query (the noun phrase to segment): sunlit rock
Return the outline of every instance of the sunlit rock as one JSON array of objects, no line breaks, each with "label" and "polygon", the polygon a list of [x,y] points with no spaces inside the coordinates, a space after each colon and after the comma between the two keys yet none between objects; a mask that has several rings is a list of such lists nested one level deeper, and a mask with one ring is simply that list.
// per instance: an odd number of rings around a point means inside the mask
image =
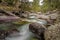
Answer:
[{"label": "sunlit rock", "polygon": [[45,32],[45,40],[60,40],[60,24],[55,24],[57,25],[53,25],[49,27],[48,28]]}]

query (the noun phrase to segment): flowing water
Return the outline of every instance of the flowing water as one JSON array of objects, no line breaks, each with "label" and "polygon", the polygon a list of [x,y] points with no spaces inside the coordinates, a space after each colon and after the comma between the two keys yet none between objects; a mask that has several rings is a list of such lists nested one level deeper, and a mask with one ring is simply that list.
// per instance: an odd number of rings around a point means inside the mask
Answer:
[{"label": "flowing water", "polygon": [[[29,24],[24,24],[26,25],[19,26],[21,27],[17,29],[21,32],[10,35],[10,37],[7,37],[6,40],[30,40],[31,37],[33,37],[33,35],[29,30]],[[30,19],[26,21],[32,22],[36,22],[42,24],[46,24],[48,23],[44,20],[38,20],[34,19]],[[32,18],[33,18],[33,17],[32,16]]]},{"label": "flowing water", "polygon": [[16,36],[14,35],[10,36],[12,37],[7,37],[6,40],[30,40],[31,36],[33,36],[31,32],[29,30],[29,26],[28,28],[29,24],[26,24],[17,29],[21,31],[20,32],[17,37],[17,34],[15,32]]}]

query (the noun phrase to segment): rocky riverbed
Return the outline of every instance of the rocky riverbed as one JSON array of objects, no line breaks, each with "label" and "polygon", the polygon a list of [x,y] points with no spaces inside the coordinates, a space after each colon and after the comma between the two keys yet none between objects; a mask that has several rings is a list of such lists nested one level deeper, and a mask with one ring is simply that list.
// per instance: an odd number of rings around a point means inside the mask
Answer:
[{"label": "rocky riverbed", "polygon": [[[60,25],[60,21],[59,20],[60,20],[59,16],[60,16],[59,13],[55,13],[55,12],[51,14],[38,14],[36,15],[35,13],[34,15],[29,15],[29,17],[27,17],[28,14],[25,15],[24,13],[21,15],[21,18],[19,18],[19,15],[17,19],[19,19],[19,21],[16,22],[12,22],[12,20],[15,20],[17,16],[12,16],[12,18],[7,16],[4,16],[6,18],[4,19],[3,17],[0,16],[0,18],[2,18],[0,19],[1,22],[0,25],[1,27],[0,27],[1,29],[0,29],[0,39],[3,40],[6,38],[7,40],[20,40],[21,39],[21,40],[59,40],[60,39],[60,29],[59,28],[60,26],[59,25]],[[13,37],[18,35],[15,35],[15,33],[20,35],[20,36],[17,37]],[[2,30],[2,29],[7,29],[7,30]],[[10,20],[7,22],[7,20]],[[29,33],[32,32],[32,34]],[[9,24],[10,22],[11,24]],[[27,26],[26,24],[28,24]],[[31,36],[33,34],[33,36]],[[30,22],[30,25],[29,25]],[[10,36],[10,37],[7,36]],[[11,15],[9,14],[9,15]],[[15,18],[13,19],[13,18]],[[1,19],[3,19],[1,20]],[[24,21],[22,22],[22,21]],[[6,24],[6,23],[8,23]],[[7,27],[9,27],[7,28]],[[27,27],[29,27],[27,28]],[[18,29],[20,29],[18,30]],[[31,37],[33,37],[31,38]],[[3,12],[4,13],[4,12]],[[8,12],[7,13],[8,13]],[[6,22],[5,22],[6,21]],[[2,23],[3,22],[3,23]],[[11,23],[12,22],[12,23]],[[1,24],[2,23],[2,24]],[[1,25],[2,25],[2,26]],[[7,26],[6,26],[7,25]],[[30,30],[30,31],[29,30]],[[21,34],[21,35],[20,34]],[[6,37],[7,37],[7,38]],[[11,38],[10,38],[11,37]]]}]

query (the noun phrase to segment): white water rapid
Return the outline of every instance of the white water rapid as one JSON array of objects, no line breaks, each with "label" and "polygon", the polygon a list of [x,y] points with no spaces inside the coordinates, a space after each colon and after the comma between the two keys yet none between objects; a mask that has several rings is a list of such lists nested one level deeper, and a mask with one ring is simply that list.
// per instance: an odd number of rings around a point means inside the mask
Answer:
[{"label": "white water rapid", "polygon": [[22,26],[17,30],[21,30],[20,31],[19,35],[21,36],[13,37],[15,36],[9,37],[7,37],[6,40],[30,40],[30,38],[32,35],[31,31],[30,33],[29,30],[29,26],[28,28],[29,24],[26,24]]},{"label": "white water rapid", "polygon": [[[22,25],[20,28],[17,29],[20,31],[20,33],[17,33],[18,34],[18,36],[16,35],[16,32],[15,35],[13,33],[11,37],[7,37],[6,40],[30,40],[31,37],[33,37],[32,33],[29,31],[29,24]],[[28,22],[35,22],[45,25],[48,23],[45,20],[41,20],[41,19],[35,19],[35,17],[34,16],[30,17],[30,19],[29,20],[27,20]],[[16,36],[15,35],[16,35]],[[20,36],[19,36],[20,35]]]}]

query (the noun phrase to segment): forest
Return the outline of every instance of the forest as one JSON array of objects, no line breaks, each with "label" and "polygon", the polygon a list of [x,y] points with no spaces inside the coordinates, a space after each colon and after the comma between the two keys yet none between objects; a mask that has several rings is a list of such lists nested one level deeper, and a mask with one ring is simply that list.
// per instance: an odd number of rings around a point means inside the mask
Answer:
[{"label": "forest", "polygon": [[60,40],[60,0],[0,0],[0,40]]}]

